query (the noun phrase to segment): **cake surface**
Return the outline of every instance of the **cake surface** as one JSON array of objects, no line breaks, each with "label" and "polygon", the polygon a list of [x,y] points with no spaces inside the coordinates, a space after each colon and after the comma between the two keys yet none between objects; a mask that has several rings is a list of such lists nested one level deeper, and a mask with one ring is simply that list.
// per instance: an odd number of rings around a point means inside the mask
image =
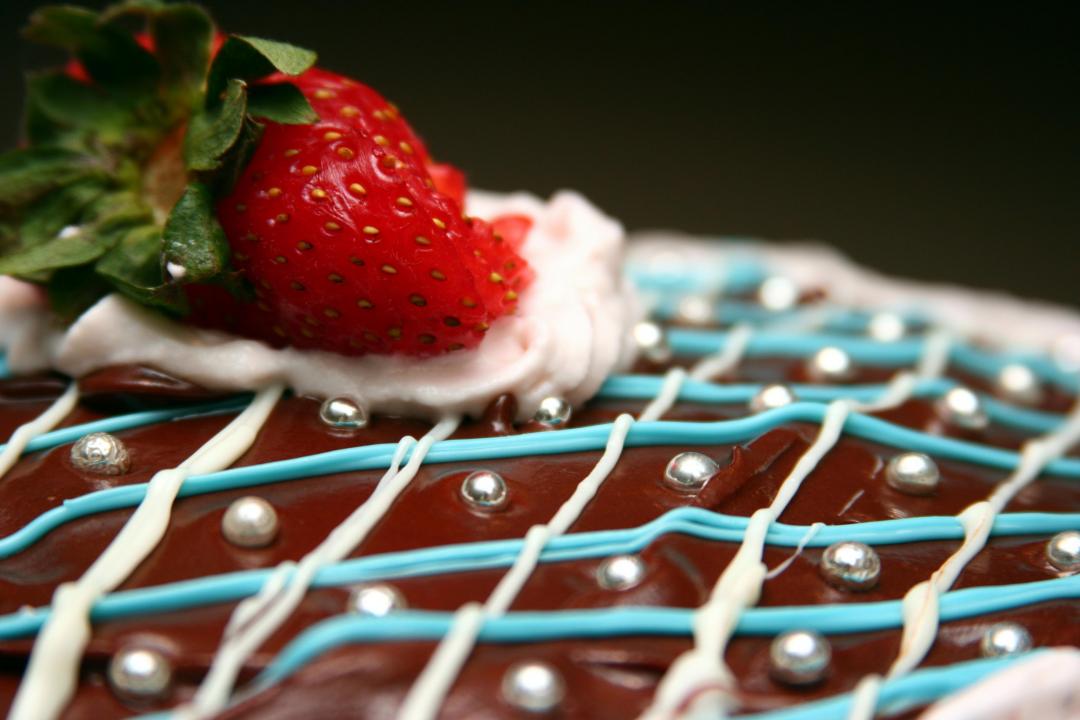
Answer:
[{"label": "cake surface", "polygon": [[0,448],[0,702],[10,720],[119,717],[252,718],[754,717],[763,720],[1080,717],[1080,318],[1075,311],[966,290],[898,282],[858,268],[820,247],[644,235],[629,243],[623,227],[571,190],[548,199],[470,191],[461,170],[436,160],[399,108],[365,83],[322,66],[313,50],[217,29],[206,11],[190,3],[126,2],[101,10],[44,6],[30,16],[26,38],[67,53],[67,63],[29,76],[24,143],[0,157]]},{"label": "cake surface", "polygon": [[[766,718],[887,717],[1011,717],[1022,710],[1043,717],[1075,717],[1080,595],[1075,566],[1052,565],[1047,542],[1080,527],[1077,384],[1070,341],[1080,327],[1074,314],[958,291],[949,303],[935,289],[890,284],[829,256],[771,246],[644,238],[631,245],[628,272],[656,323],[635,326],[641,357],[562,422],[557,410],[522,423],[512,395],[501,397],[480,417],[430,423],[376,413],[364,427],[345,429],[321,421],[318,400],[276,392],[239,396],[134,365],[101,368],[79,379],[78,400],[63,376],[37,373],[3,380],[0,433],[9,435],[0,545],[2,577],[3,698],[10,703],[57,586],[81,578],[133,514],[155,472],[181,465],[238,416],[258,410],[250,446],[226,469],[195,472],[184,481],[161,541],[121,586],[95,603],[92,631],[64,717],[110,717],[161,711],[190,704],[207,677],[282,600],[281,582],[299,589],[295,608],[264,627],[265,640],[236,655],[236,692],[227,684],[213,713],[225,717],[517,717],[543,711],[562,718],[730,714]],[[788,681],[769,654],[775,637],[791,630],[814,630],[829,644],[832,656],[814,681]],[[277,511],[276,533],[265,547],[243,547],[221,529],[227,508],[247,495],[262,498]],[[96,475],[71,464],[72,442],[98,429],[120,438],[130,457],[129,472]],[[126,695],[109,663],[132,650],[148,650],[171,669],[171,681],[158,694]],[[873,582],[856,590],[821,568],[827,547],[852,540],[869,545],[880,566]],[[941,476],[928,491],[889,477],[890,460],[902,453],[925,453]],[[53,413],[19,458],[17,428]],[[505,483],[503,496],[464,480],[480,470]],[[673,479],[668,463],[687,452],[702,452],[715,469],[684,461]],[[264,603],[238,616],[237,602],[259,595]],[[723,666],[693,648],[721,647]],[[989,676],[993,683],[964,697],[962,691]]]}]

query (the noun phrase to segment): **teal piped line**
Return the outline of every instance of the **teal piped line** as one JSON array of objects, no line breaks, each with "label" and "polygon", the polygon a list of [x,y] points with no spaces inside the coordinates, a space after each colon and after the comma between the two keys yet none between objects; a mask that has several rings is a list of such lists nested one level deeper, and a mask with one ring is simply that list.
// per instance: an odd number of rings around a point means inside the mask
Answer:
[{"label": "teal piped line", "polygon": [[[582,638],[640,636],[690,636],[695,610],[683,608],[625,607],[562,611],[517,612],[485,619],[479,635],[480,642],[503,643],[538,642]],[[262,686],[281,681],[322,654],[344,645],[373,642],[441,639],[451,627],[453,613],[406,611],[379,618],[340,615],[317,623],[293,638],[256,680]],[[772,636],[791,629],[808,628],[827,634],[846,634],[898,628],[903,624],[901,600],[807,606],[749,608],[741,615],[735,631],[737,635]],[[1001,586],[966,588],[941,595],[941,621],[946,622],[1037,603],[1080,597],[1080,575],[1037,582]]]},{"label": "teal piped line", "polygon": [[714,292],[719,288],[728,293],[739,293],[755,289],[768,275],[765,267],[757,260],[748,255],[744,257],[734,257],[724,264],[723,273],[717,273],[716,268],[709,266],[693,269],[680,268],[678,272],[667,272],[639,266],[627,266],[626,274],[635,286],[641,290],[650,291],[687,293]]},{"label": "teal piped line", "polygon": [[10,368],[7,359],[6,354],[0,354],[0,379],[5,379],[11,376]]},{"label": "teal piped line", "polygon": [[[892,367],[913,365],[922,357],[925,340],[917,337],[888,342],[840,334],[804,334],[766,330],[752,334],[746,349],[747,356],[767,356],[804,358],[826,346],[835,346],[844,349],[855,362],[867,365]],[[1080,378],[1063,370],[1047,357],[1016,352],[990,353],[962,343],[955,343],[950,349],[950,361],[963,369],[983,377],[993,378],[1002,367],[1011,362],[1019,362],[1027,365],[1041,378],[1074,393],[1080,390]],[[668,332],[668,343],[677,354],[697,356],[713,354],[724,348],[729,336],[728,332],[679,328],[671,328]]]},{"label": "teal piped line", "polygon": [[[332,451],[315,455],[237,468],[187,478],[178,493],[184,497],[344,472],[385,469],[390,463],[397,444],[379,444]],[[627,447],[743,443],[781,425],[794,422],[821,423],[827,406],[816,403],[800,402],[743,418],[705,423],[661,421],[635,423],[629,430]],[[433,445],[425,459],[426,464],[484,461],[494,459],[593,451],[604,448],[611,431],[611,423],[592,426],[513,436],[446,440]],[[1003,470],[1013,470],[1019,462],[1019,453],[905,428],[871,416],[851,413],[844,426],[846,433],[886,445]],[[0,541],[0,559],[20,552],[54,529],[73,520],[109,510],[136,506],[145,494],[147,484],[136,484],[99,491],[64,501]],[[1046,474],[1080,478],[1080,458],[1065,457],[1053,460],[1045,467]]]},{"label": "teal piped line", "polygon": [[[1046,651],[1037,650],[1020,656],[982,659],[953,664],[948,666],[921,669],[894,680],[888,680],[883,683],[878,694],[878,712],[891,715],[938,700],[952,693],[970,686],[996,672],[1000,671],[1013,664],[1033,657]],[[849,692],[820,700],[804,703],[799,706],[739,716],[751,720],[831,720],[848,716],[853,706],[854,694]]]},{"label": "teal piped line", "polygon": [[[1058,428],[1064,419],[1061,415],[1016,407],[981,394],[988,416],[999,424],[1037,434],[1045,434]],[[747,404],[764,385],[758,384],[718,384],[686,378],[680,389],[678,399],[700,403],[717,404]],[[828,385],[792,384],[792,389],[800,400],[823,403],[845,398],[861,402],[869,402],[878,399],[888,388],[883,384],[853,385]],[[651,400],[658,395],[664,383],[664,377],[645,375],[613,375],[601,386],[597,396],[602,399],[630,399]],[[914,397],[937,398],[958,385],[956,381],[946,378],[921,380],[915,387]]]},{"label": "teal piped line", "polygon": [[[162,422],[231,412],[243,407],[250,402],[250,396],[242,396],[212,403],[176,408],[136,412],[58,429],[38,436],[29,441],[24,453],[47,449],[72,442],[89,433],[98,432],[117,432]],[[4,442],[0,447],[1,452],[6,445]]]},{"label": "teal piped line", "polygon": [[[312,583],[317,587],[335,587],[364,582],[510,567],[524,546],[521,538],[440,546],[353,558],[320,569]],[[551,539],[539,558],[542,563],[564,562],[640,552],[662,535],[678,533],[716,542],[741,543],[749,518],[727,515],[700,508],[676,508],[650,522],[634,528],[568,534]],[[216,603],[234,602],[257,592],[271,572],[270,568],[236,572],[113,593],[96,603],[92,617],[98,621],[185,610]],[[823,547],[842,540],[863,542],[878,546],[937,540],[960,540],[965,536],[961,523],[953,516],[885,520],[856,524],[823,526],[807,540],[809,527],[776,523],[771,526],[765,540],[770,546],[795,547],[802,543],[810,547]],[[991,536],[1046,535],[1080,527],[1080,513],[1012,513],[996,517]],[[46,608],[0,616],[0,639],[21,638],[36,632],[50,611]]]}]

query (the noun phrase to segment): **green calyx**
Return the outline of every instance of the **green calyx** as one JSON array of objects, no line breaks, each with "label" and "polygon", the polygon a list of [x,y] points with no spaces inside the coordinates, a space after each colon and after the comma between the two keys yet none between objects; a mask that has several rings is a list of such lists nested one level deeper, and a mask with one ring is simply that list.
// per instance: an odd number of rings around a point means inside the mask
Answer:
[{"label": "green calyx", "polygon": [[[231,35],[211,58],[217,32],[207,12],[194,4],[130,0],[100,12],[72,6],[47,6],[34,13],[24,33],[29,40],[69,51],[73,60],[65,67],[29,75],[24,146],[0,156],[0,273],[45,285],[56,312],[72,318],[105,294],[116,290],[139,302],[178,314],[187,312],[181,283],[219,283],[242,291],[229,265],[229,247],[215,212],[215,201],[229,192],[258,143],[264,121],[305,125],[318,119],[296,85],[288,83],[257,84],[260,79],[275,73],[297,76],[312,66],[317,56],[311,51],[264,39]],[[167,262],[185,268],[178,278],[166,271]]]}]

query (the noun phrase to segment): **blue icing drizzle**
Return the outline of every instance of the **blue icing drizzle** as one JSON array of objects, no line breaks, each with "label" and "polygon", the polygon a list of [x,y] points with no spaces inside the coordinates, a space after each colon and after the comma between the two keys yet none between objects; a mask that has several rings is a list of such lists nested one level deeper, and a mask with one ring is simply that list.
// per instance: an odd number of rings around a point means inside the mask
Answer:
[{"label": "blue icing drizzle", "polygon": [[[765,330],[759,330],[752,335],[746,349],[746,356],[805,357],[826,346],[835,346],[844,349],[855,362],[874,366],[899,367],[916,363],[922,357],[925,340],[919,337],[902,339],[892,342],[882,342],[867,338],[838,334],[803,334]],[[1047,357],[1015,352],[994,354],[962,343],[954,343],[950,348],[949,360],[963,369],[984,377],[992,377],[1009,362],[1020,362],[1028,365],[1036,375],[1074,393],[1080,389],[1080,380],[1076,375],[1064,371]],[[694,356],[709,355],[722,350],[728,341],[729,333],[722,331],[669,328],[668,341],[675,353]]]},{"label": "blue icing drizzle", "polygon": [[[990,418],[1001,425],[1040,434],[1049,432],[1057,428],[1064,418],[1060,415],[1013,406],[982,394],[981,399]],[[752,384],[717,384],[686,378],[681,386],[678,399],[702,403],[748,403],[763,386]],[[877,400],[887,388],[884,384],[861,385],[821,385],[793,384],[792,389],[800,400],[826,404],[841,397],[863,402]],[[650,400],[659,393],[664,381],[662,377],[647,375],[614,375],[607,380],[598,392],[598,398]],[[938,398],[959,383],[946,377],[918,381],[913,393],[915,397]]]},{"label": "blue icing drizzle", "polygon": [[[434,547],[354,558],[320,569],[313,584],[317,587],[341,586],[362,582],[512,566],[524,543],[520,538]],[[578,533],[552,538],[540,557],[545,564],[639,552],[661,535],[679,533],[717,542],[741,542],[749,518],[721,514],[700,508],[685,507],[672,510],[654,520],[636,528]],[[112,593],[94,606],[93,618],[98,621],[163,612],[170,612],[215,603],[236,601],[257,591],[272,571],[267,568],[211,576],[164,585]],[[963,538],[963,527],[955,517],[945,516],[888,520],[849,525],[823,526],[807,540],[807,527],[775,523],[765,538],[769,545],[823,547],[843,539],[878,545]],[[1020,513],[997,516],[991,535],[1004,536],[1051,533],[1080,526],[1080,513]],[[48,615],[47,608],[30,613],[19,612],[0,617],[0,639],[12,639],[35,633]]]},{"label": "blue icing drizzle", "polygon": [[[918,670],[897,679],[885,681],[878,695],[878,711],[888,715],[933,702],[954,692],[970,686],[1015,662],[1015,658],[1005,657],[970,661],[943,667],[936,667]],[[755,720],[829,720],[846,717],[850,713],[853,703],[853,693],[846,693],[782,709],[739,716]],[[1037,650],[1022,657],[1030,658],[1044,651]]]},{"label": "blue icing drizzle", "polygon": [[[187,478],[178,493],[182,497],[343,472],[388,468],[397,444],[378,444],[325,452],[320,454],[237,468]],[[821,423],[827,406],[817,403],[800,402],[747,417],[715,422],[683,422],[661,421],[634,423],[627,436],[626,447],[698,444],[724,444],[745,442],[783,424],[794,422]],[[435,464],[602,450],[611,431],[611,423],[592,426],[515,436],[447,440],[433,445],[424,462]],[[848,434],[891,446],[1005,470],[1015,469],[1020,459],[1016,452],[908,429],[868,415],[852,413],[843,427]],[[53,529],[79,518],[106,511],[137,505],[145,495],[146,483],[106,489],[64,501],[61,506],[50,509],[10,535],[0,540],[0,558],[8,557],[27,548]],[[1080,477],[1080,458],[1057,458],[1046,465],[1045,473],[1072,478]]]},{"label": "blue icing drizzle", "polygon": [[[495,643],[535,642],[564,639],[653,635],[690,636],[695,611],[682,608],[621,606],[616,608],[512,613],[496,617],[486,617],[478,640]],[[442,639],[454,619],[451,613],[404,611],[375,619],[352,615],[341,615],[316,623],[293,639],[255,681],[264,686],[279,682],[324,653],[347,644],[392,641]],[[897,628],[902,624],[902,602],[892,601],[807,606],[750,608],[740,616],[735,634],[770,636],[793,629],[808,628],[832,635]],[[1080,575],[1051,580],[1005,586],[975,587],[952,591],[941,596],[940,618],[946,622],[1041,602],[1080,597]]]}]

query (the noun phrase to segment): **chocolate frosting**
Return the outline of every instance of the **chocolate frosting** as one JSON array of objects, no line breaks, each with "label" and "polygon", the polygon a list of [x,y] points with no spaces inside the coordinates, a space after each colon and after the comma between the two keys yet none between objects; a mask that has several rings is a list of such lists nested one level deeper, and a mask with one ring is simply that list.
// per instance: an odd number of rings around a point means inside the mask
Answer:
[{"label": "chocolate frosting", "polygon": [[[178,499],[164,540],[123,586],[123,590],[275,564],[307,553],[371,493],[381,471],[337,474]],[[353,556],[483,540],[521,538],[532,525],[546,522],[598,460],[600,452],[424,466]],[[745,517],[766,504],[817,433],[817,425],[794,423],[773,430],[745,444],[628,448],[570,532],[615,529],[640,525],[675,507],[693,506]],[[691,646],[688,638],[628,637],[519,644],[482,644],[476,647],[450,692],[440,718],[507,718],[520,716],[497,693],[502,673],[515,661],[543,659],[561,670],[569,690],[558,717],[631,717],[644,710],[672,659]],[[96,719],[164,709],[190,697],[208,666],[233,605],[219,605],[97,623],[85,656],[80,686],[66,717]],[[838,524],[929,515],[952,515],[986,496],[1006,472],[940,460],[943,483],[933,496],[907,496],[885,485],[882,468],[895,449],[845,435],[809,476],[779,520],[790,524]],[[433,642],[387,642],[339,648],[315,660],[283,682],[230,709],[225,718],[390,717],[433,651]],[[625,592],[602,590],[594,580],[598,559],[539,565],[512,606],[513,610],[591,608],[624,605],[700,606],[737,546],[680,535],[664,535],[643,550],[647,581]],[[230,416],[193,417],[122,432],[133,461],[128,475],[91,477],[70,465],[68,445],[26,455],[0,483],[0,536],[7,536],[59,502],[97,489],[146,481],[159,469],[176,466],[226,424]],[[835,659],[826,680],[798,690],[775,682],[768,674],[768,637],[738,637],[731,642],[725,658],[737,678],[740,713],[776,708],[851,690],[866,673],[885,671],[900,647],[898,630],[831,636]],[[47,605],[58,583],[79,578],[129,518],[132,510],[115,510],[61,526],[24,551],[0,561],[0,612],[10,613],[26,605]],[[958,546],[957,540],[879,546],[882,580],[868,592],[842,591],[823,581],[818,569],[821,549],[803,549],[786,570],[764,584],[761,607],[894,600],[932,573]],[[344,432],[320,423],[317,400],[288,396],[280,402],[239,466],[422,435],[430,426],[403,418],[375,417],[366,428]],[[120,412],[203,401],[220,396],[148,368],[115,367],[80,380],[84,398],[65,426]],[[1037,645],[1080,645],[1080,602],[1060,601],[943,624],[924,667],[975,659],[981,630],[1004,617],[1025,624]],[[103,679],[108,660],[118,649],[137,642],[158,647],[175,665],[175,687],[159,704],[133,705],[118,700]],[[1035,581],[1057,576],[1043,555],[1046,537],[994,538],[964,569],[955,588]],[[395,580],[412,608],[449,611],[488,595],[505,570],[491,569]],[[221,517],[230,502],[249,493],[268,499],[281,516],[281,535],[267,548],[245,549],[228,544],[220,532]],[[315,622],[344,612],[348,588],[312,589],[287,623],[249,660],[241,680],[251,679],[292,638]],[[61,377],[47,376],[0,381],[0,435],[43,412],[66,385]],[[942,425],[930,401],[912,400],[879,416],[915,428],[1016,448],[1026,436],[1000,427],[974,434]],[[1080,511],[1080,486],[1059,478],[1043,477],[1018,494],[1006,511]],[[662,481],[664,467],[675,453],[695,449],[716,459],[722,468],[698,494],[677,491]],[[457,492],[465,475],[481,467],[503,475],[511,492],[508,507],[496,513],[468,508]],[[546,431],[535,422],[515,426],[513,397],[496,399],[482,419],[463,424],[454,437],[478,437]],[[0,707],[11,702],[31,644],[29,639],[0,643]],[[732,381],[802,381],[800,365],[787,360],[764,358],[744,363]],[[608,422],[622,412],[639,413],[646,402],[596,400],[575,412],[572,426]],[[745,415],[745,408],[679,402],[664,419],[715,420]],[[768,547],[763,560],[772,569],[795,553],[792,548]],[[890,371],[870,368],[857,381],[880,382]],[[1060,407],[1061,397],[1050,396],[1046,407]],[[663,368],[642,364],[640,371],[657,372]]]}]

